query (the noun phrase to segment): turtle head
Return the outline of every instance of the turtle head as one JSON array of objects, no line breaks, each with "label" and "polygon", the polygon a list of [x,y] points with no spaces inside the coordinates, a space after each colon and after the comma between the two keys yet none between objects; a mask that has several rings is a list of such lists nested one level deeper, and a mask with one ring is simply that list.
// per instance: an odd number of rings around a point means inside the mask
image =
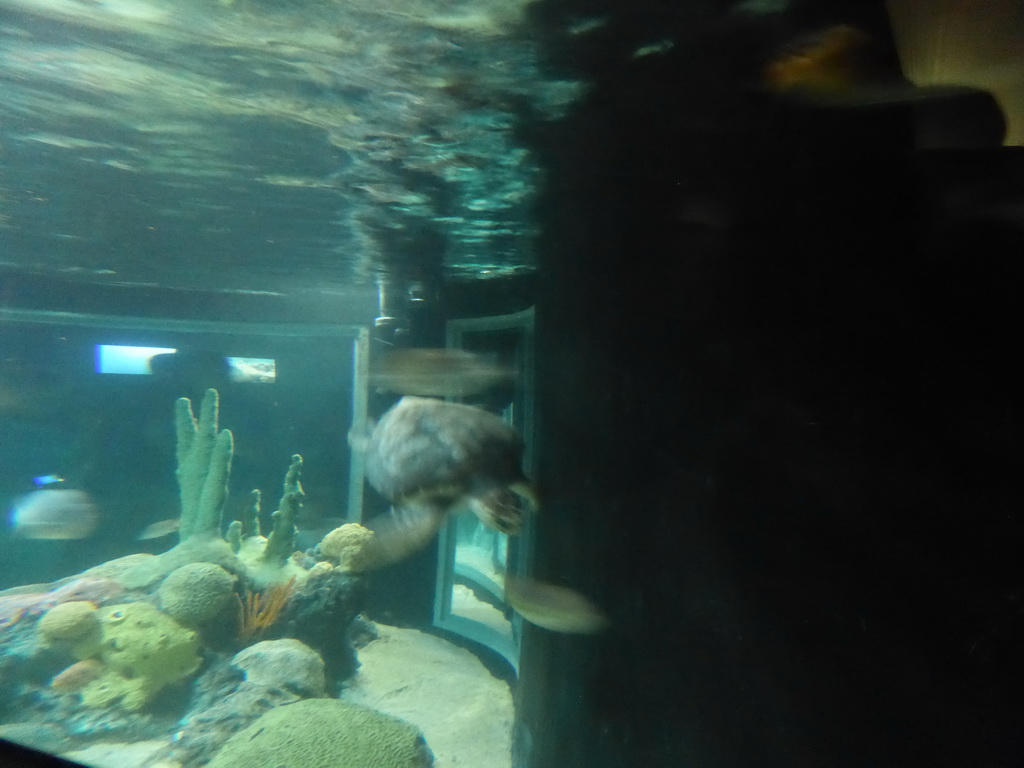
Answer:
[{"label": "turtle head", "polygon": [[470,509],[481,521],[485,526],[509,535],[516,535],[521,531],[523,514],[518,504],[518,497],[506,487],[488,489],[482,493],[470,497],[469,502]]}]

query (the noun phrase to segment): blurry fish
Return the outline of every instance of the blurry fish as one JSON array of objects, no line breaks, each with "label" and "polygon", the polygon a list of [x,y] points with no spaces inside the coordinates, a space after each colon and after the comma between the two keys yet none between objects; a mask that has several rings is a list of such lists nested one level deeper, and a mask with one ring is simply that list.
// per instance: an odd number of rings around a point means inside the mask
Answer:
[{"label": "blurry fish", "polygon": [[33,539],[79,539],[88,537],[94,532],[99,520],[98,510],[88,494],[80,490],[58,488],[54,489],[47,488],[34,491],[17,499],[11,510],[9,519],[15,535]]},{"label": "blurry fish", "polygon": [[180,521],[179,517],[156,522],[149,525],[140,532],[136,538],[138,540],[145,540],[164,537],[173,533],[179,529]]},{"label": "blurry fish", "polygon": [[87,659],[73,664],[54,677],[50,684],[53,689],[59,693],[69,693],[78,691],[84,688],[90,683],[99,678],[103,671],[103,665],[100,661],[93,659]]},{"label": "blurry fish", "polygon": [[764,70],[765,86],[776,92],[796,91],[816,96],[832,96],[842,94],[874,77],[866,61],[865,52],[872,46],[873,40],[867,33],[850,25],[835,25],[799,38],[789,43],[783,51],[769,62]]},{"label": "blurry fish", "polygon": [[578,634],[593,634],[604,630],[608,625],[608,620],[604,613],[589,600],[574,590],[530,579],[523,579],[506,576],[505,588],[506,600],[525,620],[540,627],[556,632]]},{"label": "blurry fish", "polygon": [[498,364],[481,355],[458,349],[438,349],[425,348],[395,350],[382,355],[371,362],[370,383],[378,389],[404,395],[443,397],[466,397],[484,392],[510,380],[513,373],[506,367]]}]

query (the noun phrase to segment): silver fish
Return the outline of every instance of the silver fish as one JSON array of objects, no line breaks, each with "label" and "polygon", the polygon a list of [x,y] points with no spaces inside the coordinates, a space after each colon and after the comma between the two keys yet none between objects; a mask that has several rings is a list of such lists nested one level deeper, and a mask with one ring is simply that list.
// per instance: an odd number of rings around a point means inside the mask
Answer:
[{"label": "silver fish", "polygon": [[138,540],[145,540],[164,537],[173,533],[179,529],[180,522],[179,518],[173,518],[153,523],[147,526],[140,532],[136,538]]},{"label": "silver fish", "polygon": [[481,355],[461,349],[442,349],[424,348],[395,350],[381,355],[371,362],[370,384],[380,390],[406,395],[441,397],[466,397],[487,391],[512,379],[513,374],[511,370]]},{"label": "silver fish", "polygon": [[506,601],[527,621],[540,627],[560,633],[583,634],[594,634],[607,628],[609,622],[605,614],[587,598],[571,589],[530,579],[505,576]]},{"label": "silver fish", "polygon": [[40,489],[21,497],[15,503],[10,514],[10,522],[15,534],[24,538],[57,540],[86,538],[94,532],[99,521],[99,513],[90,496],[85,491],[70,489]]}]

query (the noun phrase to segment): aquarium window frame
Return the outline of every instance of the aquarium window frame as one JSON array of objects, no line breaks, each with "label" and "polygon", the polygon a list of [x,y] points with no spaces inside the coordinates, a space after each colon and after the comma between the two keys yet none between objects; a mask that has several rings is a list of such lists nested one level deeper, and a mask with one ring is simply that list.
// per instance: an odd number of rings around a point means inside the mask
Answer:
[{"label": "aquarium window frame", "polygon": [[[167,334],[201,334],[306,338],[335,338],[352,343],[352,428],[367,428],[370,331],[368,326],[352,324],[304,324],[248,322],[94,314],[54,310],[43,310],[0,307],[0,331],[5,324],[63,325],[75,327]],[[347,506],[345,518],[348,522],[361,522],[363,518],[364,484],[364,457],[360,451],[352,451],[350,456]],[[346,436],[340,435],[338,440],[345,440]]]},{"label": "aquarium window frame", "polygon": [[[450,515],[439,536],[433,619],[433,627],[456,634],[487,647],[505,659],[518,675],[522,633],[522,618],[504,605],[512,630],[510,637],[485,624],[452,612],[454,588],[461,581],[469,581],[475,588],[488,592],[503,606],[504,602],[498,584],[470,566],[457,566],[456,556],[458,516]],[[534,438],[536,403],[534,384],[535,346],[535,308],[530,307],[518,312],[501,315],[449,320],[446,326],[446,344],[448,348],[463,349],[468,334],[518,330],[520,337],[522,364],[520,388],[522,395],[519,409],[510,404],[502,416],[519,429],[525,443],[524,468],[528,476],[535,477],[534,454]],[[534,527],[531,515],[525,515],[522,530],[509,550],[506,573],[520,575],[524,573],[531,553]]]}]

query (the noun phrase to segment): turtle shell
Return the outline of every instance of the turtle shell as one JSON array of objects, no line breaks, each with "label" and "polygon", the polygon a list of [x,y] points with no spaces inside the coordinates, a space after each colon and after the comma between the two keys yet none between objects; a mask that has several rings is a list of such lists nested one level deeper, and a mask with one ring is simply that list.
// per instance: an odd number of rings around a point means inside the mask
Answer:
[{"label": "turtle shell", "polygon": [[521,436],[498,416],[476,407],[433,399],[407,396],[385,413],[370,436],[365,457],[366,476],[370,484],[393,504],[412,499],[429,499],[449,505],[465,496],[477,496],[524,480],[521,465],[524,447]]}]

